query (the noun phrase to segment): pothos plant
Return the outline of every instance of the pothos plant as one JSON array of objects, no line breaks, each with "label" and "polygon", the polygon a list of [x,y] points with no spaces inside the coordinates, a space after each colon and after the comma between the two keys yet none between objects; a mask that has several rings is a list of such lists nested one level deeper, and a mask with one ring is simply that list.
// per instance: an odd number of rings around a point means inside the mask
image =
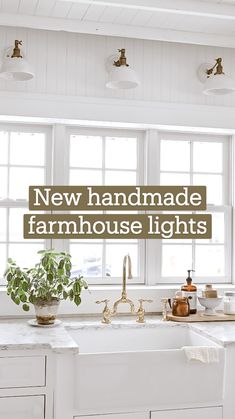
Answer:
[{"label": "pothos plant", "polygon": [[8,264],[7,269],[4,275],[7,281],[7,292],[13,301],[18,305],[22,304],[23,311],[29,311],[29,304],[49,303],[54,300],[71,300],[78,306],[81,302],[81,293],[83,288],[87,289],[88,287],[86,282],[82,276],[71,277],[71,270],[72,266],[71,261],[71,254],[64,252],[56,252],[53,250],[44,250],[37,252],[40,256],[40,261],[31,268],[20,268],[13,259],[8,259]]}]

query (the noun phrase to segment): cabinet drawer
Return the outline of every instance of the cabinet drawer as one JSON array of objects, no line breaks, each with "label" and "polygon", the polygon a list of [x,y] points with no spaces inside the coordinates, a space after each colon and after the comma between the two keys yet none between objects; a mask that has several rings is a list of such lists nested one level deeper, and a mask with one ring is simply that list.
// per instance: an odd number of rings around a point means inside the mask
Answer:
[{"label": "cabinet drawer", "polygon": [[17,397],[0,397],[0,418],[5,419],[44,419],[44,396],[21,396]]},{"label": "cabinet drawer", "polygon": [[41,356],[37,356],[33,357],[14,357],[0,358],[0,388],[14,388],[20,387],[45,386],[45,357]]},{"label": "cabinet drawer", "polygon": [[185,409],[163,411],[151,412],[151,419],[222,419],[222,407],[211,407],[209,408]]}]

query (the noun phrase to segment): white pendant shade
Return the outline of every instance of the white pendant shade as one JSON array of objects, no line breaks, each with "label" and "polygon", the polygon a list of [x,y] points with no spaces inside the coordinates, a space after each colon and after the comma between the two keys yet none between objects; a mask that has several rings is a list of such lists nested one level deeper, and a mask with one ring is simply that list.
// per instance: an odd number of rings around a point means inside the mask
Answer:
[{"label": "white pendant shade", "polygon": [[128,66],[123,65],[119,67],[113,66],[109,74],[109,78],[106,84],[106,87],[112,89],[131,89],[137,87],[140,83],[140,82],[135,71]]},{"label": "white pendant shade", "polygon": [[26,81],[31,79],[34,77],[34,73],[31,67],[25,58],[15,57],[13,58],[9,57],[5,57],[3,60],[2,65],[0,71],[0,77],[6,79],[4,80],[21,81]]},{"label": "white pendant shade", "polygon": [[204,84],[203,89],[203,93],[207,95],[224,95],[233,93],[235,90],[235,81],[229,77],[224,74],[213,74],[208,78],[207,78]]}]

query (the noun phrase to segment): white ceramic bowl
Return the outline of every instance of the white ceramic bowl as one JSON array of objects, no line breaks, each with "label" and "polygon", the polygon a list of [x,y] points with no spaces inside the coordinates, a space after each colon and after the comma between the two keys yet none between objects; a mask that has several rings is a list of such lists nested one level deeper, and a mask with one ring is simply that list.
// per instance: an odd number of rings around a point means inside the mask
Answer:
[{"label": "white ceramic bowl", "polygon": [[202,306],[205,307],[204,315],[214,315],[216,314],[215,309],[221,302],[223,298],[222,296],[218,296],[217,298],[213,298],[199,297],[198,298],[199,301]]}]

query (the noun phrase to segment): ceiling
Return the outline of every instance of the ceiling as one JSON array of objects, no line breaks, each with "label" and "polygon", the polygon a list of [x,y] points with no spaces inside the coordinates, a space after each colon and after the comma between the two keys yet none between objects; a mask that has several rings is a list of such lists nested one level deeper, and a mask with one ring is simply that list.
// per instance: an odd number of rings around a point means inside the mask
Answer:
[{"label": "ceiling", "polygon": [[0,0],[0,25],[53,30],[126,37],[176,42],[180,42],[227,47],[235,47],[235,0],[103,0]]}]

